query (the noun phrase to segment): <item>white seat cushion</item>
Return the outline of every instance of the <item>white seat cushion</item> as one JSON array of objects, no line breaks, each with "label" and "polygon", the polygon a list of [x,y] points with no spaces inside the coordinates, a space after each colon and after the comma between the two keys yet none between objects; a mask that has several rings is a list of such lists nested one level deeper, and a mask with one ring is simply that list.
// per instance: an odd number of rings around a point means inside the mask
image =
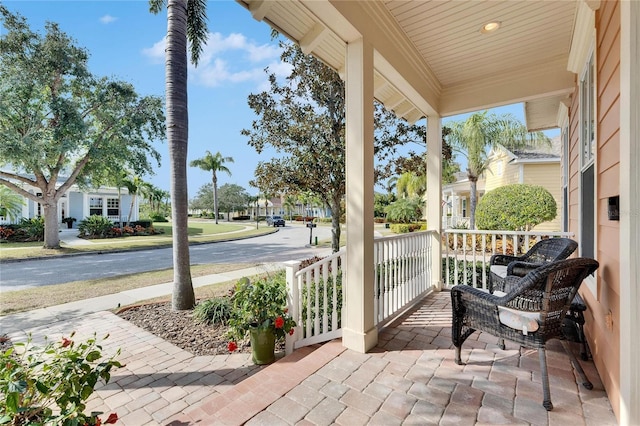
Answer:
[{"label": "white seat cushion", "polygon": [[498,308],[499,314],[499,319],[501,323],[511,328],[522,331],[525,336],[530,332],[534,332],[538,330],[539,326],[540,314],[539,312],[534,312],[522,311],[499,306]]},{"label": "white seat cushion", "polygon": [[500,277],[501,278],[505,278],[507,275],[507,266],[503,265],[491,265],[490,268],[490,272]]}]

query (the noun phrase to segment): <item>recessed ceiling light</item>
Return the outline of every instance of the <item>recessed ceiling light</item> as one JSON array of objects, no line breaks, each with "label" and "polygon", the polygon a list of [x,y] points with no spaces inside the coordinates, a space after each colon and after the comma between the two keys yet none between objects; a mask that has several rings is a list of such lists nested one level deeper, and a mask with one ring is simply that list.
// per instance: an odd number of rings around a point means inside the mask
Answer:
[{"label": "recessed ceiling light", "polygon": [[495,31],[499,29],[501,25],[501,22],[497,21],[492,21],[487,23],[482,26],[481,31],[483,33],[490,33]]}]

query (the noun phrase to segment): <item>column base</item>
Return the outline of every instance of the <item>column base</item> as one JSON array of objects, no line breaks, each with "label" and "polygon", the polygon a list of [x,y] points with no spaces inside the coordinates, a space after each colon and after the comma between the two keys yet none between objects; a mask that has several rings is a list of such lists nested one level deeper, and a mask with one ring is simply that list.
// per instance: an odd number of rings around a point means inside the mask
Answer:
[{"label": "column base", "polygon": [[364,333],[359,332],[344,328],[342,331],[342,345],[347,348],[362,353],[366,353],[377,345],[378,339],[378,330],[376,326]]}]

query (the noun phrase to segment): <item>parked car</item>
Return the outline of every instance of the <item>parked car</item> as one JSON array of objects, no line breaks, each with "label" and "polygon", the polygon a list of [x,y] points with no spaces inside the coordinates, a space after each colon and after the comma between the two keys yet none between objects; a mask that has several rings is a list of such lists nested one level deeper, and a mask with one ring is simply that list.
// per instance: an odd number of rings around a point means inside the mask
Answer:
[{"label": "parked car", "polygon": [[268,216],[266,219],[267,225],[277,227],[281,226],[284,227],[285,225],[285,221],[283,217],[281,216],[275,215],[273,216]]}]

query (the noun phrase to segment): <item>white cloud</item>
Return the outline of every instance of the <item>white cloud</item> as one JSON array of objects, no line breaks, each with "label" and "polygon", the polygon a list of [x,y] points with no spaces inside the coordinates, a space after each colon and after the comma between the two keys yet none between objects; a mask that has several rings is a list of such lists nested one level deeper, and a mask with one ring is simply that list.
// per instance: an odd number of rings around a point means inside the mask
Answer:
[{"label": "white cloud", "polygon": [[[268,66],[270,70],[280,76],[290,71],[290,66],[279,61],[280,49],[276,44],[267,44],[259,45],[247,39],[242,33],[232,33],[226,36],[217,33],[210,33],[206,44],[203,49],[198,66],[194,67],[190,63],[189,76],[195,84],[207,87],[217,87],[224,84],[236,84],[248,82],[253,82],[260,87],[264,86],[266,79],[264,68]],[[164,61],[166,38],[164,38],[150,47],[143,49],[142,53],[156,62]]]},{"label": "white cloud", "polygon": [[160,63],[164,62],[165,49],[166,45],[166,36],[161,40],[157,42],[152,46],[148,48],[144,48],[142,51],[143,55],[148,57],[155,63]]},{"label": "white cloud", "polygon": [[105,15],[100,18],[99,19],[100,22],[104,24],[109,24],[117,20],[118,18],[112,16],[107,14],[108,15]]}]

